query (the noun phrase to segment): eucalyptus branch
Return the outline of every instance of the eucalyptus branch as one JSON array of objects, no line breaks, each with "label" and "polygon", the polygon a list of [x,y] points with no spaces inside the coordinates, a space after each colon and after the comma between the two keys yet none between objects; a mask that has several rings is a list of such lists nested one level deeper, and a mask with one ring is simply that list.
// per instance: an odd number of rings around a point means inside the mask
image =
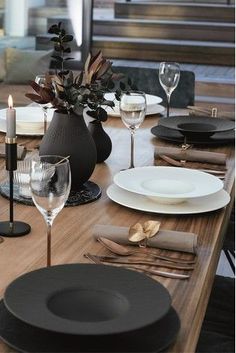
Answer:
[{"label": "eucalyptus branch", "polygon": [[54,45],[54,51],[52,58],[55,62],[58,70],[55,75],[48,75],[48,85],[44,88],[39,87],[35,82],[29,83],[37,94],[28,93],[27,97],[40,104],[44,104],[51,103],[53,107],[62,112],[69,112],[72,110],[77,113],[81,113],[85,107],[90,108],[89,115],[98,120],[103,121],[107,120],[107,113],[104,106],[115,107],[114,101],[105,99],[105,93],[115,91],[115,98],[119,100],[122,91],[127,91],[130,87],[130,82],[126,83],[122,82],[123,75],[113,73],[111,68],[112,64],[110,61],[105,59],[100,51],[93,57],[90,53],[85,63],[84,68],[76,78],[71,70],[66,70],[66,61],[74,59],[65,55],[71,53],[71,49],[68,44],[73,41],[73,35],[67,34],[61,22],[51,26],[48,31],[52,35],[51,41]]}]

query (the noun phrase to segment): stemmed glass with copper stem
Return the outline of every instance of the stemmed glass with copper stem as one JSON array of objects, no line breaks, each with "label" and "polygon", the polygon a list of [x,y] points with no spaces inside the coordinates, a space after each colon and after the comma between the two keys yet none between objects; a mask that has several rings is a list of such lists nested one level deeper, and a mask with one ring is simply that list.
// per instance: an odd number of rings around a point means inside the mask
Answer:
[{"label": "stemmed glass with copper stem", "polygon": [[71,180],[70,165],[67,157],[48,155],[50,156],[40,156],[32,160],[30,179],[30,188],[33,201],[35,205],[40,212],[42,214],[47,226],[47,267],[51,266],[51,230],[54,219],[63,208],[70,192]]}]

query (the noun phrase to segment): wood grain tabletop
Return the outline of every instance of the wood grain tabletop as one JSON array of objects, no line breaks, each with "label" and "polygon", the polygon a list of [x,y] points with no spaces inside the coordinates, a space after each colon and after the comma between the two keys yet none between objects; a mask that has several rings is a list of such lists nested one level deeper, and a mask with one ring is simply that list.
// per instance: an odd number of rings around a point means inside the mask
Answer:
[{"label": "wood grain tabletop", "polygon": [[[89,261],[82,256],[87,252],[95,254],[106,254],[110,253],[92,238],[92,228],[97,223],[128,227],[137,222],[143,222],[151,219],[160,221],[162,229],[186,231],[198,234],[198,246],[197,263],[189,280],[181,280],[159,277],[153,277],[164,285],[168,290],[172,298],[172,304],[178,313],[181,321],[181,328],[176,340],[169,348],[168,352],[189,353],[194,353],[214,278],[224,236],[227,226],[234,199],[234,149],[232,145],[218,146],[195,146],[195,148],[212,151],[223,152],[227,154],[227,171],[224,183],[224,188],[231,196],[231,203],[226,207],[216,211],[193,215],[170,215],[147,213],[124,207],[111,201],[106,194],[106,189],[112,182],[114,174],[128,167],[130,154],[130,140],[129,131],[123,125],[119,118],[113,117],[104,124],[104,128],[111,137],[113,146],[111,154],[105,163],[97,164],[93,174],[90,179],[99,185],[103,191],[100,199],[92,203],[75,207],[66,207],[59,214],[55,220],[52,229],[52,264],[84,263]],[[9,283],[22,274],[46,266],[46,227],[43,219],[36,207],[14,203],[15,219],[29,223],[32,228],[31,234],[18,238],[4,238],[4,242],[0,244],[0,297],[3,297],[5,290]],[[147,166],[154,165],[154,148],[159,145],[166,146],[176,146],[176,144],[162,141],[151,134],[150,128],[156,125],[158,121],[157,116],[148,116],[135,135],[135,166]],[[8,201],[0,195],[0,221],[8,220]],[[23,143],[30,149],[40,142],[40,138],[24,137],[18,137],[19,143]],[[15,351],[0,341],[0,353],[7,353]],[[175,257],[190,258],[194,255],[183,253],[172,253]],[[0,161],[1,174],[4,174],[5,163],[3,157]],[[170,254],[170,251],[156,249],[157,254]],[[4,142],[4,134],[1,134],[0,142]]]}]

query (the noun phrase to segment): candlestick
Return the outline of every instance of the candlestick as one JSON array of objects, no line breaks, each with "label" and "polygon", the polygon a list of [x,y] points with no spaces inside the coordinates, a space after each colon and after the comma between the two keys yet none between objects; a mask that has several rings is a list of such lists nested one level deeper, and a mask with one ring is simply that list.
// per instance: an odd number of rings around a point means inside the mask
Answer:
[{"label": "candlestick", "polygon": [[9,221],[0,222],[0,235],[7,237],[17,237],[25,235],[29,233],[31,229],[30,225],[26,223],[18,221],[14,221],[14,217],[13,210],[14,212],[13,203],[13,173],[17,168],[17,146],[15,132],[16,118],[15,109],[13,109],[13,101],[10,95],[8,101],[9,107],[7,110],[7,132],[5,142],[6,164],[6,168],[9,172]]},{"label": "candlestick", "polygon": [[16,111],[13,107],[13,100],[11,95],[9,95],[8,100],[8,108],[6,114],[6,136],[9,138],[15,138],[16,136]]}]

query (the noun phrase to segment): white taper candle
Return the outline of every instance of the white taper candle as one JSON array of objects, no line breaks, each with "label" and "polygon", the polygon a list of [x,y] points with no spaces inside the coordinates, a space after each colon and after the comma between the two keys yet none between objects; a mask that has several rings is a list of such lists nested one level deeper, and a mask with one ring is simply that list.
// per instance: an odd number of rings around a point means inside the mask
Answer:
[{"label": "white taper candle", "polygon": [[6,136],[9,138],[15,138],[16,136],[16,111],[13,107],[13,100],[11,95],[9,95],[8,100],[8,107],[6,115]]}]

